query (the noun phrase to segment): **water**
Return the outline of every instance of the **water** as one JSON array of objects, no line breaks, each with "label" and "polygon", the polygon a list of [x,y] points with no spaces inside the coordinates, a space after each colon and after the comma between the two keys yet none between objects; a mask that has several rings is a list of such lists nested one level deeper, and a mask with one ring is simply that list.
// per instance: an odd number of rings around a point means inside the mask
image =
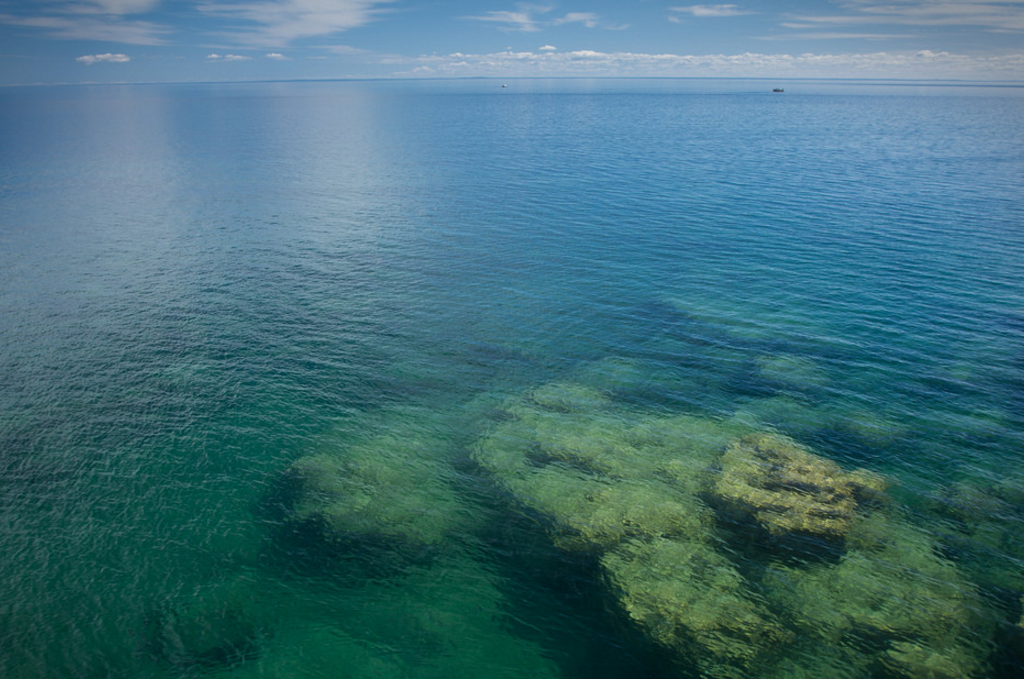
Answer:
[{"label": "water", "polygon": [[[1019,88],[838,83],[788,84],[782,96],[760,81],[515,81],[483,82],[305,83],[9,89],[0,93],[0,671],[3,677],[782,677],[1017,676],[1023,667],[1024,445],[1024,99]],[[733,465],[764,434],[766,445],[797,450],[797,480],[743,481]],[[811,502],[809,529],[781,525],[775,512],[803,512]],[[840,528],[821,529],[818,510],[840,517]]]}]

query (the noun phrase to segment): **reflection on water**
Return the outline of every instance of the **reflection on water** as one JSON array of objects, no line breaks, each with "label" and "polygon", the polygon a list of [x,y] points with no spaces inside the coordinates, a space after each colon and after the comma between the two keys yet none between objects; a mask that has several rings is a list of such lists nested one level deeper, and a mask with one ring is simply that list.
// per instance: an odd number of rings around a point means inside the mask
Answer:
[{"label": "reflection on water", "polygon": [[786,677],[1014,677],[1024,664],[1024,548],[1018,538],[1024,515],[1024,380],[1022,147],[1019,94],[857,89],[831,84],[780,98],[737,83],[587,83],[551,82],[491,91],[485,83],[336,83],[52,89],[0,93],[0,502],[0,675],[7,677]]}]

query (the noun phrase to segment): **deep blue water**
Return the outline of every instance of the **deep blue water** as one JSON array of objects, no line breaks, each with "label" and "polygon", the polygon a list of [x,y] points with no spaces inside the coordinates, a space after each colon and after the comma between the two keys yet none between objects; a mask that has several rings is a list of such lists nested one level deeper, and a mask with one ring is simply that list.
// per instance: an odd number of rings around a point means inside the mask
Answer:
[{"label": "deep blue water", "polygon": [[[509,81],[484,80],[13,88],[0,90],[0,677],[692,677],[871,677],[1020,676],[1024,660],[1024,89],[924,84],[789,82],[783,95],[761,81]],[[682,441],[713,440],[731,429],[785,436],[818,458],[885,478],[884,500],[859,503],[849,536],[780,535],[749,507],[715,494],[728,442],[688,448]],[[751,637],[774,639],[751,660],[737,650],[751,640],[721,621],[737,600],[753,606],[777,639],[751,623]],[[700,546],[716,585],[643,550],[666,543]],[[697,528],[675,531],[653,524],[648,509],[675,492]],[[582,504],[607,510],[623,541]],[[690,471],[663,489],[671,460]]]}]

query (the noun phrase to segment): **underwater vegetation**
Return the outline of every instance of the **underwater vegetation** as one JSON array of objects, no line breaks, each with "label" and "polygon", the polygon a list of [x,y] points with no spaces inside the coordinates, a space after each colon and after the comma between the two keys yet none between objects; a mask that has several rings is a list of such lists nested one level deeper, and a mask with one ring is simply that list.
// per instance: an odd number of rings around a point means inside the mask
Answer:
[{"label": "underwater vegetation", "polygon": [[746,413],[724,418],[627,411],[597,389],[568,381],[544,385],[507,404],[508,417],[476,446],[475,459],[507,493],[510,501],[542,523],[554,544],[563,549],[592,555],[626,617],[653,641],[709,677],[884,676],[929,679],[983,676],[990,649],[978,593],[951,561],[939,556],[934,538],[915,527],[887,497],[885,479],[867,469],[846,470],[793,439],[771,431]]},{"label": "underwater vegetation", "polygon": [[[658,376],[636,361],[608,359],[587,364],[571,378],[542,384],[517,394],[490,392],[462,405],[442,426],[435,413],[385,412],[375,426],[329,431],[286,470],[283,524],[327,547],[328,559],[352,553],[379,565],[394,602],[375,619],[372,606],[328,627],[247,631],[232,617],[228,627],[242,629],[239,639],[188,642],[195,651],[178,652],[173,635],[164,635],[165,657],[206,658],[205,647],[239,649],[256,677],[309,662],[331,669],[348,656],[355,676],[435,676],[464,671],[549,676],[560,674],[535,641],[510,634],[510,599],[494,569],[478,560],[474,540],[506,540],[492,524],[503,519],[526,520],[554,553],[587,565],[614,622],[676,662],[683,677],[695,670],[704,677],[946,679],[991,676],[995,666],[1016,667],[1024,653],[1021,571],[1014,558],[1005,558],[984,577],[986,550],[1016,556],[1001,517],[1020,512],[1019,484],[1009,478],[986,489],[965,482],[950,485],[929,500],[943,526],[925,525],[879,472],[840,463],[816,446],[823,430],[855,440],[866,450],[880,450],[910,435],[908,426],[858,409],[843,412],[803,395],[824,386],[822,370],[809,360],[765,355],[753,360],[760,379],[778,387],[738,401],[732,414],[679,412],[645,403],[634,394],[651,383],[667,391],[680,387],[671,376]],[[433,640],[409,654],[375,654],[395,638]],[[302,652],[332,645],[338,653],[312,659]],[[991,591],[1001,591],[1005,600],[994,614]],[[363,570],[344,585],[359,591]],[[481,645],[502,638],[503,645],[488,652]],[[260,654],[245,645],[258,638]],[[475,495],[489,487],[484,504]]]},{"label": "underwater vegetation", "polygon": [[328,542],[342,543],[355,541],[403,550],[407,553],[427,553],[454,534],[466,532],[472,520],[463,508],[447,480],[451,473],[444,457],[444,440],[411,426],[395,429],[352,444],[339,436],[325,436],[312,453],[296,460],[286,472],[292,495],[287,519],[290,523],[310,526]]},{"label": "underwater vegetation", "polygon": [[730,443],[720,457],[717,471],[706,492],[711,502],[726,513],[753,520],[773,536],[806,535],[829,539],[844,539],[857,516],[857,508],[869,499],[881,497],[886,485],[884,479],[867,471],[843,472],[836,463],[816,455],[789,438],[769,433],[747,435]]}]

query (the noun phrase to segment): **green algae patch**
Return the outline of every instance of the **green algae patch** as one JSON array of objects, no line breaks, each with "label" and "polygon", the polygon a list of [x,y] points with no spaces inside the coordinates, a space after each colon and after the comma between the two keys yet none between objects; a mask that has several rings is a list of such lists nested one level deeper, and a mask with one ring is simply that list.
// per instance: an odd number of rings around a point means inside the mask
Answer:
[{"label": "green algae patch", "polygon": [[723,453],[718,465],[719,470],[710,483],[709,495],[715,504],[734,514],[749,516],[773,536],[795,533],[830,539],[843,539],[855,518],[859,500],[882,494],[885,488],[884,480],[863,470],[856,474],[846,473],[834,462],[813,454],[790,438],[775,434],[761,433],[746,436],[730,444]]},{"label": "green algae patch", "polygon": [[766,650],[786,641],[790,634],[762,604],[748,596],[742,576],[714,546],[713,513],[699,496],[703,475],[729,441],[750,431],[743,423],[684,415],[655,416],[617,410],[611,401],[601,398],[589,412],[560,407],[556,411],[536,398],[537,389],[508,407],[513,417],[499,426],[476,447],[475,458],[524,510],[536,515],[547,527],[554,544],[564,549],[595,554],[611,590],[630,619],[657,643],[697,662],[710,676],[739,677],[757,665]]},{"label": "green algae patch", "polygon": [[889,671],[909,679],[958,679],[965,676],[965,667],[977,659],[964,656],[960,649],[940,650],[909,641],[900,641],[893,643],[883,656],[882,663]]},{"label": "green algae patch", "polygon": [[[536,391],[508,408],[513,417],[500,425],[480,443],[473,457],[522,505],[548,523],[555,542],[562,547],[581,550],[602,550],[635,535],[687,535],[702,530],[701,514],[708,510],[695,494],[702,469],[712,461],[720,446],[735,432],[731,427],[691,416],[625,418],[610,408],[582,412],[564,409],[552,410],[537,400]],[[612,404],[605,398],[596,402],[605,407]]]},{"label": "green algae patch", "polygon": [[440,443],[429,436],[420,436],[400,430],[349,446],[330,441],[316,453],[296,460],[287,472],[295,491],[288,518],[292,522],[315,524],[330,539],[364,538],[398,542],[413,546],[432,547],[440,544],[454,533],[467,527],[470,519],[447,481],[451,473],[439,451]]},{"label": "green algae patch", "polygon": [[705,541],[656,538],[652,540],[630,540],[608,552],[601,560],[611,587],[618,593],[623,608],[656,642],[696,658],[703,671],[712,677],[743,677],[760,665],[763,657],[775,647],[793,640],[793,634],[777,621],[766,606],[749,595],[745,581],[728,560]]},{"label": "green algae patch", "polygon": [[[835,677],[883,675],[908,679],[982,676],[987,649],[978,593],[952,562],[939,556],[939,544],[900,514],[886,493],[887,480],[867,469],[847,470],[794,439],[765,429],[759,420],[745,412],[726,418],[657,414],[625,408],[601,391],[560,383],[533,390],[506,405],[506,416],[477,444],[473,456],[517,508],[540,521],[558,548],[591,555],[626,619],[653,641],[707,677]],[[750,525],[765,535],[768,548],[751,551],[748,534],[735,528]],[[795,535],[800,552],[773,549]]]}]

